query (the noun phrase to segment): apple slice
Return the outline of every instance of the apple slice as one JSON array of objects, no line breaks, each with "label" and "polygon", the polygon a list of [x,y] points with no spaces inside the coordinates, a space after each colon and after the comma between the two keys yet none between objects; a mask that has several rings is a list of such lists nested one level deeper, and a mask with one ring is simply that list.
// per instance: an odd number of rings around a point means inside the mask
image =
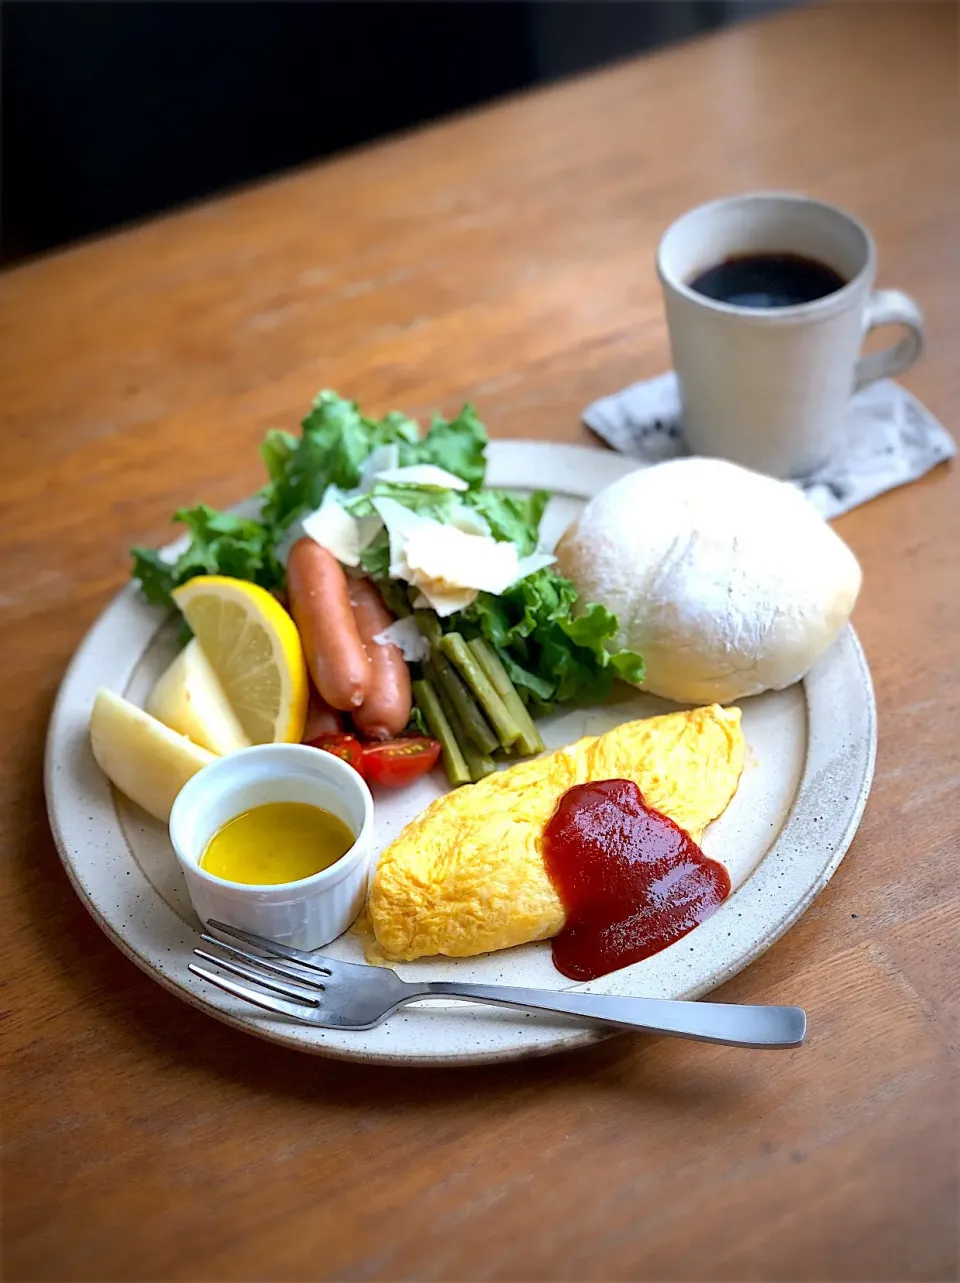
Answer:
[{"label": "apple slice", "polygon": [[146,711],[165,725],[215,754],[224,755],[252,744],[228,700],[218,677],[196,638],[193,638],[174,660],[157,682],[146,703]]},{"label": "apple slice", "polygon": [[167,727],[150,715],[111,691],[101,688],[96,695],[90,719],[90,735],[94,757],[103,771],[119,790],[159,820],[166,822],[176,796],[188,779],[204,766],[216,759],[215,755]]}]

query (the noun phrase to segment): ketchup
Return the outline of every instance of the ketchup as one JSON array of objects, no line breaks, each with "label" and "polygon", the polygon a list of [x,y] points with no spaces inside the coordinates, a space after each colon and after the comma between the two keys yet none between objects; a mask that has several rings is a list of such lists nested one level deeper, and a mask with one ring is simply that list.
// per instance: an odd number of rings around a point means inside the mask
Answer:
[{"label": "ketchup", "polygon": [[695,842],[673,821],[646,804],[635,782],[614,779],[574,786],[562,796],[544,834],[544,864],[566,912],[566,924],[553,943],[553,962],[562,974],[576,980],[593,979],[643,959],[671,945],[713,914],[732,889],[725,866],[705,856]]}]

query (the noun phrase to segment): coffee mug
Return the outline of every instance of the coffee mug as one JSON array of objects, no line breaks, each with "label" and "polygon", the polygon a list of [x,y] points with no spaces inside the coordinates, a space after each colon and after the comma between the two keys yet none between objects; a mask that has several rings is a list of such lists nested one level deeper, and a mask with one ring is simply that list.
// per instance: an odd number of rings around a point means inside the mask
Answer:
[{"label": "coffee mug", "polygon": [[[714,201],[687,212],[669,227],[660,241],[657,264],[664,295],[673,362],[679,381],[685,436],[694,453],[725,458],[780,478],[801,477],[814,471],[834,453],[840,441],[850,394],[879,378],[904,372],[918,359],[924,343],[923,318],[915,301],[898,290],[872,291],[876,267],[876,247],[867,229],[844,210],[791,193],[756,193]],[[907,333],[890,348],[860,357],[864,335],[875,327],[893,324],[904,326]]]}]

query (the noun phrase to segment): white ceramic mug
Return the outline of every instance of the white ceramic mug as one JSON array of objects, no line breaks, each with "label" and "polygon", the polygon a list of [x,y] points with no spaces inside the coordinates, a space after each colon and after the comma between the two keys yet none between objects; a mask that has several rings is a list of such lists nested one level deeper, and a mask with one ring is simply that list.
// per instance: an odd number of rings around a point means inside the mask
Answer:
[{"label": "white ceramic mug", "polygon": [[[809,474],[826,461],[839,443],[848,400],[854,391],[879,378],[903,373],[919,358],[923,344],[923,318],[914,300],[897,290],[873,291],[877,252],[867,228],[843,210],[791,193],[756,193],[714,201],[689,211],[671,225],[660,241],[657,264],[664,295],[673,362],[679,380],[685,436],[694,453],[727,459],[784,479]],[[811,302],[776,308],[754,308],[719,302],[693,290],[689,284],[703,272],[729,258],[757,253],[796,254],[833,268],[847,284]],[[901,324],[908,331],[892,348],[860,357],[864,334],[879,325]]]}]

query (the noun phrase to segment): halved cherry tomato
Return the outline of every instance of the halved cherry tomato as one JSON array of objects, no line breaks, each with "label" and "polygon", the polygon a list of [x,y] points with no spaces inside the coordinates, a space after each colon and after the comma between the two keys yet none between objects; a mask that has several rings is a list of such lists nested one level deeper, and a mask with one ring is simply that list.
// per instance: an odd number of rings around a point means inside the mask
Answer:
[{"label": "halved cherry tomato", "polygon": [[364,750],[359,740],[354,736],[346,733],[328,732],[319,735],[309,741],[310,746],[326,751],[340,758],[362,775],[366,775],[363,768]]},{"label": "halved cherry tomato", "polygon": [[437,762],[441,749],[439,741],[423,736],[410,736],[378,743],[364,743],[361,773],[371,782],[390,787],[403,787],[428,772]]}]

